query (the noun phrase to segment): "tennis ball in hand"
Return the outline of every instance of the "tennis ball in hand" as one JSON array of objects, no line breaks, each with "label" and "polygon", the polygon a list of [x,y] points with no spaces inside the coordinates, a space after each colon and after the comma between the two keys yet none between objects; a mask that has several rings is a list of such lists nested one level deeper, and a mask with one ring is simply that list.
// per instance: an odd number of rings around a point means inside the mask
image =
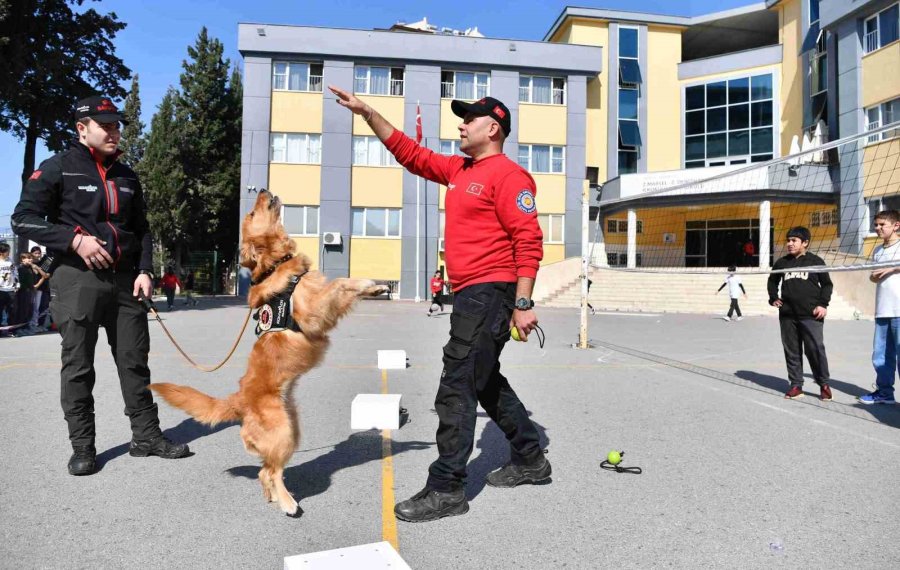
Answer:
[{"label": "tennis ball in hand", "polygon": [[614,465],[618,465],[621,461],[621,455],[619,451],[611,450],[607,456],[607,460],[610,464]]},{"label": "tennis ball in hand", "polygon": [[515,341],[521,341],[520,335],[519,334],[518,329],[516,326],[512,326],[510,330],[511,338]]}]

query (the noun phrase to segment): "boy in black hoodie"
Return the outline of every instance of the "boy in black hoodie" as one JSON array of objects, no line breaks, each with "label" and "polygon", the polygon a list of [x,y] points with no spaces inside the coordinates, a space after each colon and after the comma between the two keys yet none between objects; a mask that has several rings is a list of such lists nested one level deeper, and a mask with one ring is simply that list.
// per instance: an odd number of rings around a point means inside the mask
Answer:
[{"label": "boy in black hoodie", "polygon": [[[829,372],[823,337],[824,320],[833,289],[833,285],[828,273],[801,271],[804,267],[825,266],[825,262],[820,257],[808,252],[810,233],[806,227],[794,227],[787,232],[787,248],[788,254],[775,262],[773,270],[798,269],[781,273],[772,273],[768,280],[769,304],[779,308],[779,321],[790,386],[784,398],[791,399],[802,397],[803,371],[802,354],[806,354],[816,383],[820,385],[820,400],[832,400],[832,393],[828,384]],[[779,296],[779,282],[782,290]]]}]

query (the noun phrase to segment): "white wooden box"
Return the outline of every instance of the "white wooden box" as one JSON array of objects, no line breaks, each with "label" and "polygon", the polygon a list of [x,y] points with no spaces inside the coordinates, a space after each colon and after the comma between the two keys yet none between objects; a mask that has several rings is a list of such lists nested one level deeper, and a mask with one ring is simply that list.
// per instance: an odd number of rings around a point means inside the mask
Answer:
[{"label": "white wooden box", "polygon": [[284,557],[284,570],[411,570],[410,566],[406,563],[388,542],[381,542],[307,554]]},{"label": "white wooden box", "polygon": [[407,365],[407,356],[405,350],[377,350],[378,368],[382,370],[389,369],[401,369],[405,370]]},{"label": "white wooden box", "polygon": [[355,430],[382,429],[400,429],[400,408],[401,394],[358,394],[351,403],[351,429]]}]

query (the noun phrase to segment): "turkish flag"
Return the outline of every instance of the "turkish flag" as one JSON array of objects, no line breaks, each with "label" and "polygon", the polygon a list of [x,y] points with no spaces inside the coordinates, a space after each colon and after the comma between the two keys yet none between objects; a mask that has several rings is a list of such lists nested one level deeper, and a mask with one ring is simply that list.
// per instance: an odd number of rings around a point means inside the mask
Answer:
[{"label": "turkish flag", "polygon": [[422,128],[422,122],[419,104],[417,102],[416,117],[416,143],[420,145],[423,137]]}]

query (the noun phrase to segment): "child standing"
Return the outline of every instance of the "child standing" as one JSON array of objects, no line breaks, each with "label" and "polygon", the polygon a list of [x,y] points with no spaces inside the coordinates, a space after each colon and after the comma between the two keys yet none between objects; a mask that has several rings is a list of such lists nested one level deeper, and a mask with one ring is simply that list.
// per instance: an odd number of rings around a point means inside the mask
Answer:
[{"label": "child standing", "polygon": [[[34,296],[35,291],[34,287],[37,281],[37,277],[35,273],[32,269],[32,258],[30,253],[22,253],[20,256],[20,263],[17,268],[19,283],[19,288],[16,294],[16,306],[14,324],[19,325],[27,325],[30,321],[32,316]],[[26,336],[34,333],[29,327],[25,326],[16,332],[16,336]]]},{"label": "child standing", "polygon": [[[895,373],[898,363],[898,350],[900,350],[900,279],[897,275],[900,271],[900,267],[891,267],[874,270],[869,279],[876,284],[876,301],[875,326],[872,361],[876,372],[876,390],[857,399],[864,404],[895,404],[894,389]],[[900,214],[895,210],[887,210],[877,214],[874,221],[875,231],[882,242],[873,252],[872,261],[878,263],[900,261]]]},{"label": "child standing", "polygon": [[717,295],[724,287],[728,286],[729,294],[731,302],[727,315],[722,317],[724,321],[731,321],[732,315],[736,312],[737,316],[735,320],[742,321],[742,315],[738,302],[742,291],[745,299],[747,295],[741,279],[736,273],[736,267],[731,265],[728,269],[728,274],[725,281],[716,292]]},{"label": "child standing", "polygon": [[15,292],[18,279],[16,268],[9,259],[11,246],[6,242],[0,242],[0,325],[14,325],[14,316],[13,309]]},{"label": "child standing", "polygon": [[823,336],[824,323],[833,288],[833,284],[828,273],[803,271],[807,267],[825,266],[824,260],[808,251],[811,234],[806,227],[795,227],[788,230],[786,247],[788,254],[775,262],[772,271],[789,270],[782,273],[771,273],[767,285],[770,305],[778,307],[781,336],[790,384],[785,399],[795,399],[803,396],[803,353],[805,353],[813,373],[814,380],[820,387],[820,401],[832,400],[832,393],[828,384],[829,372]]}]

